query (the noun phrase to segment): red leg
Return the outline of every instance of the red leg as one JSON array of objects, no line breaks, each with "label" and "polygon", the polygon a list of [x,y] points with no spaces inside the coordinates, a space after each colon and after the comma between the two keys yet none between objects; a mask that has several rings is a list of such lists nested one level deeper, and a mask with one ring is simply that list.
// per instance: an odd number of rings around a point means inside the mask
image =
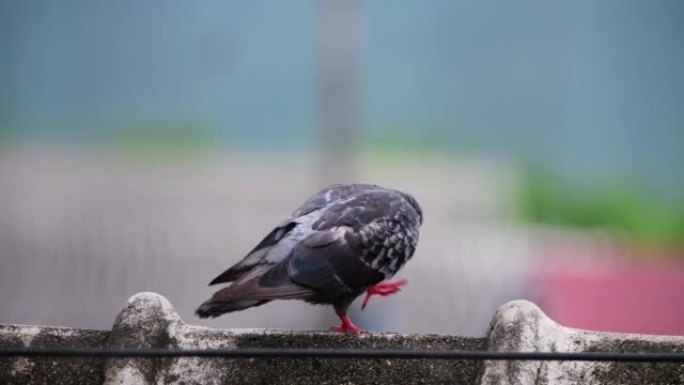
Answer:
[{"label": "red leg", "polygon": [[351,320],[343,313],[335,309],[336,314],[341,319],[342,325],[330,327],[332,331],[341,332],[345,332],[349,331],[354,332],[364,332],[364,330],[359,328],[351,322]]},{"label": "red leg", "polygon": [[362,306],[362,311],[366,307],[372,295],[376,295],[387,296],[395,293],[401,290],[400,287],[406,284],[408,282],[404,279],[392,282],[384,281],[377,284],[371,287],[366,290],[366,296],[364,299]]}]

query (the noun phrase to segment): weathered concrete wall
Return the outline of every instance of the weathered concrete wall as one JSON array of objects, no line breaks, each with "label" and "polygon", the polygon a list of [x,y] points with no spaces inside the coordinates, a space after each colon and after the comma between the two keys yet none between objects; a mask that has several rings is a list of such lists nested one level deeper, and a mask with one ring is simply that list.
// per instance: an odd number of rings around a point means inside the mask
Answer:
[{"label": "weathered concrete wall", "polygon": [[[448,384],[671,384],[684,383],[684,364],[666,363],[614,363],[576,362],[433,360],[371,359],[336,359],[314,358],[299,359],[159,358],[80,359],[74,358],[20,358],[0,359],[0,384],[266,384],[270,383],[291,384]],[[153,293],[141,293],[131,298],[118,316],[111,331],[102,331],[49,327],[0,325],[0,347],[67,347],[166,348],[324,347],[367,348],[408,348],[510,351],[684,351],[684,337],[648,336],[600,333],[564,328],[546,317],[536,306],[526,301],[515,301],[503,306],[494,317],[488,335],[482,339],[442,335],[405,335],[389,333],[343,334],[324,332],[292,332],[277,330],[218,329],[187,325],[164,297]]]},{"label": "weathered concrete wall", "polygon": [[[76,384],[89,385],[102,384],[104,380],[104,374],[105,360],[90,358],[77,359],[16,357],[14,358],[0,358],[0,384]],[[107,331],[76,329],[56,327],[13,325],[0,325],[0,348],[40,347],[45,348],[57,347],[86,348],[107,347],[111,333]]]},{"label": "weathered concrete wall", "polygon": [[[500,308],[493,318],[487,338],[489,351],[548,352],[684,352],[684,337],[609,333],[594,332],[564,327],[551,320],[535,305],[527,301],[512,301]],[[554,361],[491,361],[485,366],[481,384],[488,384],[684,384],[684,363],[650,363]]]},{"label": "weathered concrete wall", "polygon": [[[480,373],[479,366],[471,363],[421,360],[299,359],[265,359],[178,358],[157,360],[141,359],[117,359],[108,361],[106,369],[106,384],[143,383],[252,384],[266,383],[299,384],[351,383],[355,384],[372,383],[393,383],[402,378],[414,383],[432,377],[433,384],[454,381],[458,383],[473,383]],[[256,347],[302,347],[407,348],[484,349],[484,339],[444,336],[405,336],[393,334],[341,334],[326,332],[300,332],[216,329],[187,325],[178,316],[168,301],[161,296],[143,293],[131,298],[117,318],[112,331],[111,345],[117,347],[140,348],[233,348]]]}]

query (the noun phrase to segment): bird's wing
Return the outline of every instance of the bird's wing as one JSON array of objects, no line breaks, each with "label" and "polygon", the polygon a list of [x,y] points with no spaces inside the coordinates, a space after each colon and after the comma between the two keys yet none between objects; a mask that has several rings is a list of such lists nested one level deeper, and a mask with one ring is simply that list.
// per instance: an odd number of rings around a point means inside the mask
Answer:
[{"label": "bird's wing", "polygon": [[403,215],[397,205],[408,204],[392,190],[379,190],[361,193],[332,203],[312,226],[314,231],[297,243],[285,259],[276,264],[263,264],[255,266],[246,275],[215,294],[213,299],[220,301],[290,299],[294,298],[332,300],[339,296],[359,294],[362,290],[385,279],[386,275],[383,271],[383,265],[374,263],[385,258],[393,259],[393,255],[387,251],[393,246],[388,240],[397,232],[397,215]]},{"label": "bird's wing", "polygon": [[316,294],[312,289],[295,283],[288,279],[286,275],[280,274],[275,274],[274,277],[281,277],[286,278],[276,281],[272,281],[265,284],[261,281],[262,276],[280,268],[280,264],[273,266],[259,266],[249,273],[252,278],[242,279],[218,291],[212,296],[212,300],[220,302],[229,302],[247,300],[263,300],[304,298]]},{"label": "bird's wing", "polygon": [[354,234],[350,228],[337,228],[313,233],[297,245],[286,259],[275,265],[267,266],[258,266],[249,272],[249,278],[241,278],[229,286],[215,293],[212,299],[218,301],[264,300],[305,298],[334,298],[341,295],[357,293],[361,289],[372,285],[383,280],[385,276],[373,269],[360,258],[362,254]]},{"label": "bird's wing", "polygon": [[329,297],[355,293],[383,280],[386,275],[371,265],[373,251],[368,247],[378,242],[382,244],[386,236],[386,232],[367,230],[380,228],[388,224],[387,215],[393,200],[398,199],[392,191],[383,190],[365,192],[337,202],[330,206],[313,226],[315,231],[300,242],[286,259],[280,263],[278,269],[272,269],[261,277],[260,283],[266,286],[271,282],[282,282],[284,273],[295,283],[317,290],[318,295]]},{"label": "bird's wing", "polygon": [[292,256],[282,263],[287,263],[287,274],[291,280],[301,285],[315,289],[321,295],[332,298],[340,295],[356,293],[383,280],[385,276],[373,268],[363,260],[364,250],[355,231],[348,227],[335,230],[329,230],[309,236],[294,250]]},{"label": "bird's wing", "polygon": [[328,187],[320,191],[311,197],[290,216],[275,228],[240,261],[212,280],[209,285],[212,285],[234,281],[240,278],[256,266],[264,262],[268,262],[269,265],[274,264],[287,256],[290,250],[282,254],[281,258],[269,258],[269,261],[263,261],[266,257],[280,241],[284,239],[298,224],[300,219],[305,216],[321,209],[336,201],[342,200],[360,192],[379,188],[379,186],[363,184],[337,184]]},{"label": "bird's wing", "polygon": [[287,221],[274,229],[254,248],[239,262],[234,265],[212,280],[209,285],[213,285],[228,282],[234,281],[259,264],[273,247],[295,227],[298,223],[291,221]]},{"label": "bird's wing", "polygon": [[380,189],[382,188],[380,186],[368,184],[333,184],[333,185],[326,187],[309,198],[303,205],[293,212],[292,218],[300,217],[319,209],[327,206],[331,203],[345,199],[363,192]]}]

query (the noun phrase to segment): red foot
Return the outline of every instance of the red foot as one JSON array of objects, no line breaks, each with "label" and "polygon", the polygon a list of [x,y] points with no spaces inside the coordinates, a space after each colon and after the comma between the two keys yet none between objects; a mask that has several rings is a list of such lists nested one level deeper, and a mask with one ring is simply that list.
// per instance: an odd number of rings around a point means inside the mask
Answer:
[{"label": "red foot", "polygon": [[366,307],[372,295],[376,295],[387,296],[395,293],[401,290],[400,287],[406,284],[408,282],[404,279],[392,282],[384,281],[377,284],[371,287],[366,290],[366,296],[364,299],[362,306],[362,311]]},{"label": "red foot", "polygon": [[341,320],[342,324],[338,326],[331,327],[331,330],[337,332],[355,332],[359,333],[361,332],[365,332],[365,330],[359,328],[351,322],[351,320],[345,315],[336,310],[336,313]]}]

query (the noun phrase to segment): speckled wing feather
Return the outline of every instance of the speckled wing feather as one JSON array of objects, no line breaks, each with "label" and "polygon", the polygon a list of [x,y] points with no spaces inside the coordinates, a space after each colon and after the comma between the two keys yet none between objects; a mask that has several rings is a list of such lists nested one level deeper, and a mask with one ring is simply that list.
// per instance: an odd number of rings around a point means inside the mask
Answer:
[{"label": "speckled wing feather", "polygon": [[276,267],[261,277],[260,285],[272,287],[272,282],[283,282],[285,273],[294,283],[314,289],[318,297],[314,301],[328,301],[340,296],[354,296],[369,287],[393,275],[406,261],[412,255],[415,248],[420,220],[418,213],[400,193],[385,189],[365,192],[334,202],[313,225],[314,232],[297,245],[289,256]]},{"label": "speckled wing feather", "polygon": [[[212,280],[210,285],[234,281],[242,278],[260,264],[273,265],[287,257],[295,244],[307,235],[311,225],[320,216],[319,212],[333,202],[345,199],[360,192],[379,188],[378,186],[367,184],[336,184],[322,190],[312,196],[289,217],[276,227],[239,262]],[[283,241],[281,247],[276,247]]]},{"label": "speckled wing feather", "polygon": [[297,224],[291,221],[286,221],[281,225],[272,230],[262,241],[239,262],[212,280],[209,285],[213,285],[221,283],[231,282],[241,277],[260,263],[279,241],[287,235],[295,228]]},{"label": "speckled wing feather", "polygon": [[418,243],[419,229],[422,222],[422,212],[416,201],[409,195],[397,191],[385,189],[360,194],[348,202],[338,202],[325,212],[313,226],[314,230],[322,231],[339,226],[347,226],[355,230],[358,234],[360,258],[366,263],[389,278],[395,274],[398,270],[413,254]]},{"label": "speckled wing feather", "polygon": [[310,299],[320,303],[338,296],[356,292],[359,287],[369,286],[382,280],[384,276],[363,263],[359,256],[358,243],[349,240],[356,236],[348,230],[339,231],[327,231],[313,234],[300,243],[289,257],[261,277],[258,283],[264,287],[273,287],[283,282],[291,282],[312,289],[315,294]]}]

